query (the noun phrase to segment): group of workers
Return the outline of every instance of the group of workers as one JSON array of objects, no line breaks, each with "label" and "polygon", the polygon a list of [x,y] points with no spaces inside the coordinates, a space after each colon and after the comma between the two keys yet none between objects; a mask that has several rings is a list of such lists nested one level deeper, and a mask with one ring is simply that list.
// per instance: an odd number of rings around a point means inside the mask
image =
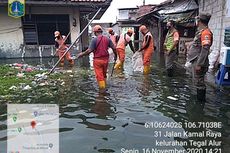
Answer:
[{"label": "group of workers", "polygon": [[[195,22],[197,29],[194,39],[190,46],[188,50],[187,61],[189,63],[192,65],[192,70],[193,77],[197,91],[197,100],[203,103],[206,99],[206,92],[205,77],[206,73],[208,70],[209,62],[208,55],[213,42],[213,35],[211,31],[208,27],[208,24],[211,18],[210,14],[201,13],[200,15],[195,18]],[[169,30],[165,40],[164,46],[165,54],[165,65],[168,72],[168,76],[173,76],[174,64],[175,59],[176,61],[177,53],[177,48],[179,41],[179,34],[175,27],[175,25],[174,21],[170,21],[167,23],[167,27]]]},{"label": "group of workers", "polygon": [[[114,61],[117,62],[114,67],[115,70],[122,70],[125,60],[125,50],[127,45],[129,45],[134,54],[136,52],[133,46],[131,38],[134,33],[133,29],[128,29],[126,33],[120,35],[120,36],[116,35],[112,28],[108,29],[108,31],[110,35],[110,37],[105,36],[101,33],[103,33],[102,27],[100,25],[96,25],[95,27],[94,25],[93,31],[96,37],[92,40],[89,47],[86,51],[82,52],[77,55],[77,58],[90,54],[92,51],[94,54],[94,59],[93,64],[96,77],[99,87],[99,89],[105,89],[106,85],[106,78],[107,70],[109,62],[109,56],[108,49],[110,48],[112,49],[115,56],[114,57]],[[154,51],[154,46],[153,37],[145,25],[141,25],[143,26],[140,26],[140,32],[143,34],[144,38],[142,46],[142,47],[136,51],[143,52],[143,58],[144,74],[148,74],[150,72],[150,68],[151,58]],[[118,58],[120,60],[117,60],[117,56]]]},{"label": "group of workers", "polygon": [[[129,45],[134,54],[136,52],[141,52],[143,55],[143,74],[146,75],[150,73],[150,67],[152,56],[155,50],[153,37],[151,33],[148,28],[144,25],[139,26],[139,30],[143,35],[143,42],[139,50],[134,49],[131,38],[134,33],[133,29],[128,29],[126,33],[122,34],[119,37],[111,28],[107,29],[110,35],[109,37],[103,35],[103,31],[101,25],[96,25],[93,27],[93,31],[96,37],[92,39],[89,48],[85,51],[78,54],[77,57],[78,58],[88,55],[93,52],[94,56],[93,63],[95,73],[99,88],[100,89],[106,89],[106,78],[109,61],[109,54],[108,49],[111,48],[114,54],[114,60],[116,63],[114,67],[115,70],[123,69],[123,67],[125,60],[125,50],[127,45]],[[207,14],[201,14],[196,17],[196,21],[197,31],[193,42],[188,52],[188,61],[193,65],[192,70],[196,84],[197,90],[197,99],[200,101],[205,101],[205,97],[206,89],[204,81],[204,77],[208,69],[209,62],[208,61],[208,57],[209,51],[213,41],[213,37],[212,33],[208,27],[208,25],[211,15]],[[168,33],[167,33],[164,44],[165,64],[167,71],[168,76],[172,78],[175,67],[174,62],[177,57],[177,52],[180,37],[178,32],[175,27],[175,21],[169,20],[167,24]],[[66,38],[59,33],[61,32],[55,32],[55,37],[56,47],[59,52],[59,57],[61,58],[67,47],[64,42]],[[71,58],[69,53],[66,53],[66,58],[72,66],[74,62]],[[65,65],[64,64],[64,57],[61,61],[61,66]]]}]

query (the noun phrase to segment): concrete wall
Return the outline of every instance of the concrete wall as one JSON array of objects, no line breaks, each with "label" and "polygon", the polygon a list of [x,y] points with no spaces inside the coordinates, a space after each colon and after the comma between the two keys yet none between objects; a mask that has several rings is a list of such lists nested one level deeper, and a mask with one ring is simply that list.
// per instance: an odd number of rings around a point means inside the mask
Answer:
[{"label": "concrete wall", "polygon": [[[109,28],[111,27],[112,23],[99,23],[93,22],[91,25],[92,29],[95,25],[100,25],[101,26],[103,31],[103,35],[105,35],[109,36],[108,29]],[[91,33],[92,33],[92,32],[91,31]]]},{"label": "concrete wall", "polygon": [[[0,7],[0,58],[8,58],[29,57],[45,57],[53,55],[55,51],[54,46],[52,45],[43,45],[39,46],[35,45],[24,45],[23,38],[23,32],[21,28],[19,30],[19,28],[11,30],[6,30],[4,29],[9,29],[17,27],[22,27],[21,18],[17,19],[11,18],[13,17],[8,17],[7,12],[8,14],[7,7]],[[73,42],[76,38],[80,32],[80,19],[79,10],[75,7],[42,7],[35,7],[27,6],[26,9],[26,13],[29,14],[69,14],[70,25],[71,33],[71,41]],[[73,28],[73,17],[74,19],[75,17],[77,26]],[[78,50],[81,43],[82,42],[80,42],[75,45],[76,46],[75,50]]]},{"label": "concrete wall", "polygon": [[23,35],[22,28],[19,27],[23,26],[21,24],[21,18],[17,19],[10,17],[9,18],[7,12],[8,14],[7,8],[0,7],[0,57],[16,57],[21,56],[22,50],[23,39]]},{"label": "concrete wall", "polygon": [[121,29],[118,25],[118,23],[117,23],[113,25],[112,26],[113,30],[119,35],[121,34]]},{"label": "concrete wall", "polygon": [[212,31],[214,36],[214,40],[212,48],[212,51],[217,52],[219,52],[224,44],[223,45],[224,37],[224,30],[225,28],[230,26],[230,17],[227,16],[227,1],[229,0],[200,0],[199,3],[199,12],[209,13],[212,14],[212,17],[210,21],[209,26]]},{"label": "concrete wall", "polygon": [[[71,41],[74,41],[79,33],[80,33],[80,19],[79,10],[75,7],[76,8],[72,7],[52,7],[48,6],[50,7],[25,7],[27,8],[26,13],[29,14],[29,13],[34,14],[69,14],[70,25],[71,33]],[[73,18],[77,19],[76,20],[77,26],[75,27],[71,26],[73,25]]]}]

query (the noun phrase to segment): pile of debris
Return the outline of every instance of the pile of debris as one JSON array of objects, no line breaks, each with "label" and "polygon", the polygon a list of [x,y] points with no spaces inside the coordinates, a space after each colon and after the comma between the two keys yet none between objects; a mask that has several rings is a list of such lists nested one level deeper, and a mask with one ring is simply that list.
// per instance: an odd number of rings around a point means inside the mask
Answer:
[{"label": "pile of debris", "polygon": [[26,64],[15,63],[13,64],[4,65],[0,66],[0,69],[4,70],[1,75],[0,77],[2,85],[0,88],[0,93],[2,96],[0,97],[0,101],[13,101],[17,98],[14,97],[34,97],[39,100],[39,96],[55,97],[56,95],[59,91],[59,89],[65,89],[62,87],[66,85],[66,81],[65,79],[67,73],[70,78],[73,77],[73,71],[71,70],[62,70],[58,68],[50,75],[48,75],[49,69],[46,68],[42,65],[33,66]]}]

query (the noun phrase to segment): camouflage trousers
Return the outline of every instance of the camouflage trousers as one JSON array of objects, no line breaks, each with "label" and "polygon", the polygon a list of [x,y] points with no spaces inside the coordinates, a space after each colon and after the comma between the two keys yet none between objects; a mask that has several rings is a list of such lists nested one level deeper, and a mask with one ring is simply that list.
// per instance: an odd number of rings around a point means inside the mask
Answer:
[{"label": "camouflage trousers", "polygon": [[204,90],[206,89],[205,80],[204,81],[206,73],[208,71],[208,67],[201,67],[201,69],[202,70],[198,71],[195,70],[196,66],[196,62],[194,62],[192,68],[192,72],[194,83],[197,89],[200,90]]}]

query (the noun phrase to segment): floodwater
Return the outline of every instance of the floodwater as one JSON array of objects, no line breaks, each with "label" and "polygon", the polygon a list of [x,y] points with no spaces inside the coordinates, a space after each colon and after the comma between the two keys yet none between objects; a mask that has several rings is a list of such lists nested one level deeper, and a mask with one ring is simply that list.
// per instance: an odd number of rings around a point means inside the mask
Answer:
[{"label": "floodwater", "polygon": [[[177,131],[195,131],[199,132],[208,130],[208,127],[195,129],[183,127],[178,129],[164,128],[146,128],[147,125],[155,124],[164,122],[167,123],[175,122],[179,123],[198,122],[208,123],[213,122],[222,122],[222,128],[211,130],[221,132],[222,136],[219,139],[222,143],[221,147],[222,153],[230,153],[230,96],[212,87],[207,86],[207,102],[203,105],[196,102],[195,90],[192,85],[192,80],[188,74],[182,69],[177,70],[175,77],[171,78],[166,77],[166,75],[163,64],[164,61],[155,54],[152,66],[152,73],[148,76],[144,76],[140,74],[136,74],[132,72],[132,66],[130,63],[131,58],[128,55],[125,65],[125,70],[123,74],[116,74],[112,77],[108,77],[108,90],[103,95],[98,92],[96,81],[92,69],[88,68],[88,75],[83,77],[79,70],[86,68],[81,66],[75,68],[76,72],[73,78],[68,81],[69,89],[59,97],[55,98],[52,102],[58,104],[60,108],[60,153],[118,153],[128,151],[125,153],[136,153],[135,150],[139,150],[140,153],[153,148],[167,149],[174,148],[180,149],[183,147],[164,147],[156,146],[156,140],[182,140],[186,141],[190,140],[209,139],[208,137],[198,138],[173,137],[157,137],[156,132]],[[1,103],[0,108],[0,153],[6,153],[6,105]],[[50,101],[39,101],[38,99],[37,103],[50,103]],[[166,97],[171,96],[179,100],[173,100]],[[214,147],[205,147],[209,149]],[[190,148],[187,146],[185,149]]]}]

